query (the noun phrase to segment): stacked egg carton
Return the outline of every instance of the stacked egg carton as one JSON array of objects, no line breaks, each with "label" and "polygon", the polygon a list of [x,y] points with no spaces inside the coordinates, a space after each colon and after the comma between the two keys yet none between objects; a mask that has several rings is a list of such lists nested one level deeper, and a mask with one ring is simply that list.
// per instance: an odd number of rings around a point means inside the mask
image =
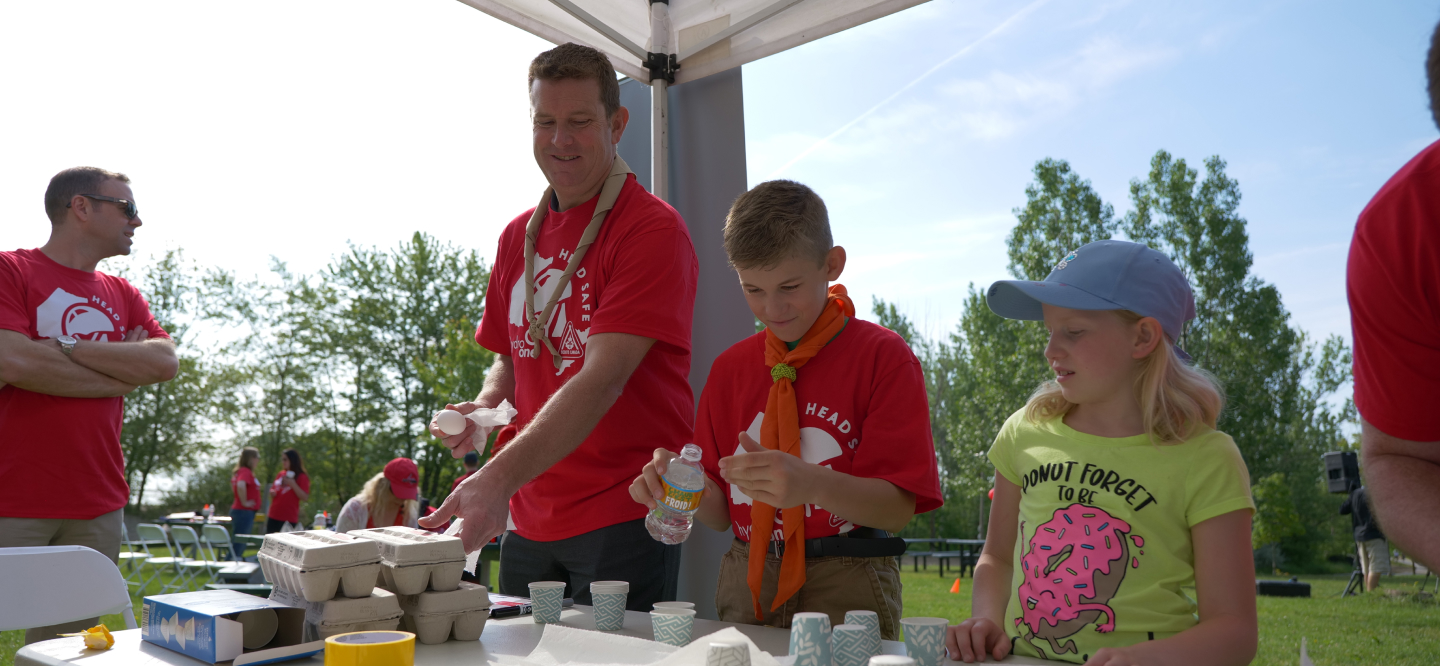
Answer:
[{"label": "stacked egg carton", "polygon": [[402,613],[398,601],[393,593],[375,587],[382,567],[379,550],[373,541],[322,530],[268,534],[257,558],[266,577],[273,585],[271,598],[291,606],[306,609],[306,640],[320,640],[335,634],[363,630],[396,630]]},{"label": "stacked egg carton", "polygon": [[422,644],[440,643],[452,637],[456,640],[469,641],[478,639],[488,618],[489,598],[485,586],[460,582],[465,562],[464,548],[459,538],[405,527],[385,527],[349,532],[353,536],[374,541],[379,549],[381,564],[379,584],[398,595],[406,630],[414,632]]}]

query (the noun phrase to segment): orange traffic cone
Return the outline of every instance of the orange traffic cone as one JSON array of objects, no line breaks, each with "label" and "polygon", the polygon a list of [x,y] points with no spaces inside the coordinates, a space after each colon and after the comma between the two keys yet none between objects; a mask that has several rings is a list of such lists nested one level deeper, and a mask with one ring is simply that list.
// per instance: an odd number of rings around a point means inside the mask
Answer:
[{"label": "orange traffic cone", "polygon": [[961,579],[957,578],[949,591],[953,594],[957,594],[960,592],[961,584]]}]

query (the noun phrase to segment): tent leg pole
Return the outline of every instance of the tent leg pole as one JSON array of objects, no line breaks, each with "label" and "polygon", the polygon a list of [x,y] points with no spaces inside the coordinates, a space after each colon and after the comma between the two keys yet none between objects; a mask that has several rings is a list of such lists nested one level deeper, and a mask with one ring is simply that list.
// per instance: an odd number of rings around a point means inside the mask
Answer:
[{"label": "tent leg pole", "polygon": [[662,200],[669,202],[668,181],[668,83],[663,79],[657,79],[651,82],[651,193]]}]

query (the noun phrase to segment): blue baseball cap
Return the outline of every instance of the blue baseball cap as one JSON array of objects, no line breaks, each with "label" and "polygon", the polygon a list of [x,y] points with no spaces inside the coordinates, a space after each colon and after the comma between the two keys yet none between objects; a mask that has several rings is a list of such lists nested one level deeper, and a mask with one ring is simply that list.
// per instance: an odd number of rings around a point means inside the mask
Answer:
[{"label": "blue baseball cap", "polygon": [[[1166,255],[1143,244],[1118,240],[1104,240],[1090,243],[1070,253],[1058,263],[1044,281],[1012,280],[997,281],[989,287],[986,297],[987,304],[994,313],[1006,319],[1043,321],[1042,304],[1081,310],[1126,310],[1157,320],[1172,344],[1176,342],[1185,322],[1195,318],[1194,297],[1185,275]],[[1176,347],[1182,358],[1189,357]]]}]

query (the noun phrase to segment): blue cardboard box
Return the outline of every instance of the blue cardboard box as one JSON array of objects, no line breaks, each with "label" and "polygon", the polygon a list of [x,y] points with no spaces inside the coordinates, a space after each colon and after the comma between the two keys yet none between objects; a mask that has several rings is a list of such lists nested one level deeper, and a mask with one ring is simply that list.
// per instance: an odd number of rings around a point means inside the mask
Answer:
[{"label": "blue cardboard box", "polygon": [[145,597],[142,606],[141,628],[143,640],[212,664],[233,660],[233,666],[269,663],[304,657],[324,651],[324,641],[303,642],[302,638],[305,610],[232,590],[207,590]]}]

